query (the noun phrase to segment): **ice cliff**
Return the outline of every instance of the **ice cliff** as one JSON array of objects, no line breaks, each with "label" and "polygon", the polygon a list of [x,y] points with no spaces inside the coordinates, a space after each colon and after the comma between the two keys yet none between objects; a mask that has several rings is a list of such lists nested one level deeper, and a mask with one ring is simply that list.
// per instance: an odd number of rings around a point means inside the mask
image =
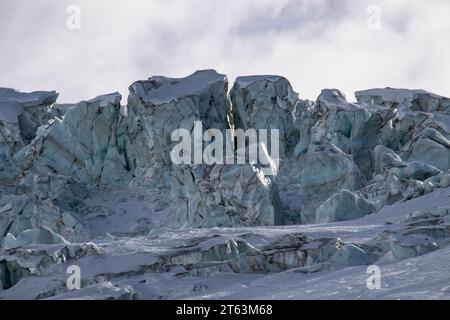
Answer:
[{"label": "ice cliff", "polygon": [[[147,280],[159,287],[163,280],[155,274],[165,273],[170,278],[206,279],[212,274],[262,274],[293,270],[299,273],[325,272],[349,266],[402,261],[444,248],[450,240],[450,99],[423,90],[375,89],[355,92],[356,102],[349,102],[338,89],[324,89],[316,101],[302,100],[286,78],[274,75],[238,77],[229,91],[227,77],[212,70],[202,70],[183,78],[154,77],[131,84],[126,106],[117,92],[74,104],[56,104],[58,95],[55,91],[24,93],[0,87],[0,298],[62,298],[95,296],[101,298],[137,298],[176,297],[147,285]],[[275,176],[264,176],[256,164],[175,165],[171,162],[170,151],[176,143],[171,140],[172,131],[181,128],[193,132],[195,121],[200,121],[205,130],[276,129],[280,131],[280,168]],[[77,294],[65,289],[65,267],[74,264],[85,270],[83,289]],[[445,194],[440,204],[418,202],[415,208],[402,205]],[[357,226],[362,237],[353,237],[343,230]],[[32,285],[36,290],[26,291]]]}]

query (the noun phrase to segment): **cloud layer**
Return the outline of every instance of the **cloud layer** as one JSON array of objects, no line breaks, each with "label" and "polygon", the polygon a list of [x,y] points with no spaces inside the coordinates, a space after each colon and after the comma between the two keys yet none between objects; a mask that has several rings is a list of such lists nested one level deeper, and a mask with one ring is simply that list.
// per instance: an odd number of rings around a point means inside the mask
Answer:
[{"label": "cloud layer", "polygon": [[[393,87],[422,88],[450,97],[450,18],[450,2],[446,0],[343,0],[227,0],[153,0],[149,1],[133,0],[39,0],[0,0],[0,86],[11,87],[24,91],[54,89],[61,93],[59,102],[74,102],[117,90],[126,97],[128,87],[132,82],[154,75],[184,76],[198,69],[213,68],[228,75],[231,82],[237,75],[264,74],[279,74],[287,77],[303,98],[315,99],[322,88],[335,87],[344,91],[351,100],[355,90],[376,87]],[[81,10],[81,30],[71,30],[66,27],[68,5],[78,5]],[[377,5],[381,13],[381,30],[372,30],[367,27],[367,7]]]}]

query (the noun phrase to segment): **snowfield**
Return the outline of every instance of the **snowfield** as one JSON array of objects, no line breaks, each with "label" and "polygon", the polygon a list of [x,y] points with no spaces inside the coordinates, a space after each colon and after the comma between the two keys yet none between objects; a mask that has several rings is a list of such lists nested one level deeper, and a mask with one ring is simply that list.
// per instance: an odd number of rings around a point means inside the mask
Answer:
[{"label": "snowfield", "polygon": [[[76,261],[57,264],[47,269],[44,276],[29,276],[22,279],[13,287],[0,293],[0,299],[33,299],[42,298],[57,299],[97,299],[129,297],[131,290],[136,298],[145,299],[309,299],[450,299],[450,246],[445,246],[436,251],[416,257],[398,261],[394,258],[377,263],[381,270],[381,289],[369,290],[366,283],[370,275],[367,271],[368,266],[331,266],[327,269],[308,272],[301,267],[275,273],[247,274],[228,272],[213,272],[209,274],[191,275],[181,266],[166,272],[150,272],[159,257],[182,250],[190,242],[204,250],[234,239],[243,238],[255,248],[260,248],[283,235],[300,234],[318,238],[340,238],[343,242],[366,243],[384,230],[396,230],[409,212],[416,210],[450,206],[450,188],[446,188],[412,200],[383,208],[380,212],[358,220],[330,224],[268,227],[193,229],[178,230],[158,227],[152,228],[148,235],[120,236],[137,232],[142,224],[142,213],[154,212],[154,207],[147,202],[152,195],[145,192],[135,194],[130,199],[119,190],[111,202],[111,192],[101,192],[85,201],[92,207],[111,210],[107,218],[101,215],[92,220],[92,231],[100,236],[92,240],[103,250],[102,255],[89,255]],[[66,287],[67,267],[75,263],[80,267],[82,277],[86,283],[82,290],[69,291]],[[161,214],[146,214],[147,218],[155,224],[163,218]]]}]

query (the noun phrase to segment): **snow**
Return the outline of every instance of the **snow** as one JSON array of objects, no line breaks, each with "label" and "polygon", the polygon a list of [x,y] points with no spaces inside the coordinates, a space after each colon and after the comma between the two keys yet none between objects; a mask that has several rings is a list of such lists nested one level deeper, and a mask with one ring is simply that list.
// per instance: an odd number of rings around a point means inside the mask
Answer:
[{"label": "snow", "polygon": [[92,191],[86,203],[91,209],[92,213],[87,215],[82,219],[88,221],[91,230],[99,237],[108,236],[119,237],[125,234],[143,235],[161,225],[168,213],[168,207],[160,211],[155,210],[155,206],[164,201],[164,190],[154,189],[135,188],[131,194],[125,190],[108,190]]},{"label": "snow", "polygon": [[355,97],[362,96],[377,96],[381,97],[385,101],[397,101],[399,102],[408,100],[409,101],[413,100],[417,94],[425,94],[437,98],[443,98],[443,97],[433,93],[426,91],[422,89],[414,89],[412,90],[410,89],[392,88],[386,87],[388,88],[377,88],[359,91],[355,92]]},{"label": "snow", "polygon": [[283,78],[281,76],[273,75],[254,75],[252,76],[247,76],[237,77],[236,80],[239,83],[240,87],[244,88],[255,82],[266,80],[268,81],[275,82]]},{"label": "snow", "polygon": [[[367,275],[367,266],[350,267],[307,274],[300,273],[295,269],[280,273],[265,275],[223,273],[197,277],[188,276],[180,277],[173,273],[161,274],[150,274],[124,279],[124,284],[130,284],[138,291],[141,299],[210,299],[390,299],[450,299],[450,275],[448,271],[448,261],[450,261],[450,247],[444,247],[438,251],[414,258],[388,264],[380,265],[382,278],[382,288],[378,290],[370,290],[366,287]],[[393,230],[413,211],[422,209],[450,206],[450,188],[438,190],[424,196],[383,208],[380,212],[358,220],[318,225],[302,225],[273,227],[223,228],[177,230],[166,228],[159,228],[146,236],[135,238],[124,238],[102,244],[112,255],[104,263],[116,265],[132,259],[137,262],[142,258],[142,252],[146,252],[148,261],[154,261],[151,257],[162,255],[172,251],[178,246],[186,247],[199,241],[201,249],[206,249],[217,243],[223,243],[225,239],[245,236],[245,240],[256,248],[261,248],[278,236],[285,234],[301,233],[313,237],[339,237],[345,242],[366,242],[379,234],[384,230]],[[128,252],[128,258],[124,259],[113,258],[115,254]],[[201,284],[205,289],[198,291],[192,291],[197,284]],[[147,283],[141,283],[144,278]],[[389,220],[392,224],[386,225]]]},{"label": "snow", "polygon": [[[292,269],[284,272],[264,274],[215,273],[196,276],[185,274],[185,270],[175,268],[168,272],[150,272],[162,257],[193,248],[204,250],[230,239],[242,238],[255,248],[262,248],[279,236],[297,233],[315,237],[338,237],[343,241],[365,243],[385,230],[395,230],[411,211],[450,206],[450,188],[445,188],[409,201],[388,206],[376,213],[357,220],[317,225],[301,225],[270,227],[257,227],[194,229],[177,230],[168,228],[158,227],[156,222],[164,218],[164,214],[154,212],[154,199],[165,197],[163,192],[136,190],[131,198],[119,191],[104,190],[90,196],[87,203],[101,213],[100,207],[106,207],[113,212],[101,223],[89,224],[99,235],[94,241],[103,249],[103,255],[90,255],[75,261],[82,271],[82,277],[97,280],[78,291],[69,292],[65,287],[66,268],[74,262],[56,264],[47,269],[44,275],[26,277],[13,287],[0,293],[0,299],[33,299],[37,297],[56,299],[101,299],[129,294],[129,285],[135,290],[139,299],[364,299],[450,299],[450,276],[448,265],[450,258],[450,246],[445,246],[434,252],[401,261],[387,257],[378,262],[381,272],[381,290],[369,290],[366,285],[368,277],[367,266],[345,267],[332,267],[321,270],[319,265],[314,273],[305,273],[303,268]],[[148,218],[153,221],[153,229],[138,236],[117,235],[132,231],[144,208]],[[123,220],[115,220],[120,213]],[[314,248],[315,241],[307,245]]]},{"label": "snow", "polygon": [[32,107],[34,106],[49,105],[55,102],[57,98],[58,94],[54,91],[47,92],[43,91],[39,91],[28,93],[19,92],[13,89],[7,88],[0,88],[0,121],[3,121],[11,123],[18,123],[18,116],[24,112],[24,108]]},{"label": "snow", "polygon": [[353,111],[361,109],[361,106],[354,103],[347,102],[345,95],[337,89],[323,89],[318,99],[318,101],[324,104],[331,109],[337,109]]},{"label": "snow", "polygon": [[[450,299],[450,274],[448,270],[448,261],[450,261],[450,248],[446,248],[436,252],[387,265],[381,265],[381,290],[368,290],[366,283],[369,276],[366,266],[352,267],[309,274],[298,273],[295,269],[281,273],[261,276],[228,274],[223,276],[219,279],[211,277],[200,278],[196,280],[208,286],[208,290],[195,294],[184,292],[180,287],[180,293],[173,293],[169,298],[182,299],[257,299],[272,300],[285,299],[289,300],[342,299],[358,299],[362,300],[371,299]],[[188,287],[187,282],[183,287]]]},{"label": "snow", "polygon": [[218,73],[214,70],[205,70],[201,71],[198,71],[193,74],[183,78],[171,78],[160,76],[156,76],[149,79],[148,81],[152,81],[162,84],[152,88],[146,92],[146,89],[142,90],[139,86],[145,85],[145,81],[134,83],[131,87],[145,100],[157,105],[169,103],[174,100],[177,100],[184,97],[197,94],[201,92],[209,85],[215,82],[226,80],[226,76]]},{"label": "snow", "polygon": [[7,88],[0,88],[0,99],[9,100],[15,101],[19,103],[25,108],[32,106],[41,104],[45,104],[49,105],[55,102],[58,95],[55,91],[39,91],[28,93],[20,92],[13,89]]},{"label": "snow", "polygon": [[118,92],[114,92],[116,93],[112,93],[99,96],[89,101],[91,103],[99,102],[101,107],[105,106],[108,106],[108,104],[116,104],[120,103],[122,97],[121,96]]}]

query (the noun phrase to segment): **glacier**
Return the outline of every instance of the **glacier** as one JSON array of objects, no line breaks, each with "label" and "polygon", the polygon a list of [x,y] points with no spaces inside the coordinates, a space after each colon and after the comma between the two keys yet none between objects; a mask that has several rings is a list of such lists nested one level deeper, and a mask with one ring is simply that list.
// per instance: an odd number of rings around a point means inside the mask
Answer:
[{"label": "glacier", "polygon": [[[236,79],[230,89],[227,76],[211,69],[198,71],[181,79],[157,76],[131,83],[126,104],[119,93],[110,93],[73,104],[57,104],[58,93],[54,91],[23,92],[0,87],[0,299],[449,299],[450,277],[448,270],[450,235],[450,99],[424,90],[379,88],[355,92],[354,103],[336,88],[324,89],[315,102],[300,98],[287,78],[275,75],[245,76]],[[217,129],[222,132],[238,129],[280,130],[279,168],[274,176],[265,176],[257,164],[173,164],[169,153],[176,143],[170,139],[174,130],[183,129],[193,133],[197,121],[205,129]],[[373,290],[367,287],[368,267],[376,265],[381,269],[381,288]],[[68,266],[77,266],[81,271],[81,290],[68,290]]]}]

